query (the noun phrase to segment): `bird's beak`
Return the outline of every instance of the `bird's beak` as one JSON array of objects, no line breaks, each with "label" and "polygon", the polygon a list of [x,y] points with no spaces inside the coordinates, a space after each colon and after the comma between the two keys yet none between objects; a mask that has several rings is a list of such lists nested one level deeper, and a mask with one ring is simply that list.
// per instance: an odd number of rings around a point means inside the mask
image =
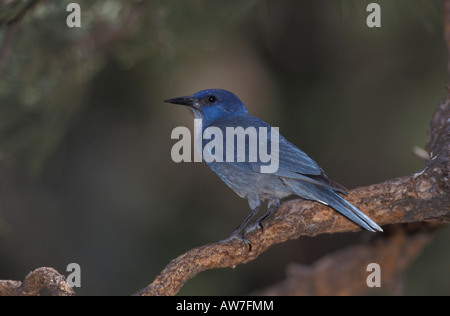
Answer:
[{"label": "bird's beak", "polygon": [[168,103],[184,105],[186,106],[193,107],[194,105],[194,98],[191,96],[187,96],[185,97],[180,97],[164,100],[164,102]]}]

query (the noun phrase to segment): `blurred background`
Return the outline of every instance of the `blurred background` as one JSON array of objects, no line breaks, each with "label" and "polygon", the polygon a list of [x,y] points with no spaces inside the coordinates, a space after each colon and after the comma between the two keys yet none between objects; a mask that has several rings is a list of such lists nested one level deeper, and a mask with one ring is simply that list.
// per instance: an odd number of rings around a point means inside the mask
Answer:
[{"label": "blurred background", "polygon": [[[232,90],[246,105],[251,113],[280,128],[281,133],[317,161],[331,178],[351,189],[418,172],[425,164],[412,154],[413,146],[425,147],[427,126],[436,107],[445,94],[447,60],[441,20],[441,1],[417,0],[376,1],[381,7],[381,28],[369,28],[366,24],[368,0],[304,1],[293,0],[163,1],[78,0],[81,10],[81,28],[68,28],[66,7],[71,1],[40,1],[26,12],[11,44],[11,52],[0,75],[0,279],[22,280],[29,271],[41,266],[52,266],[64,274],[68,263],[75,262],[81,265],[81,288],[75,290],[80,295],[130,295],[150,283],[172,259],[192,248],[226,238],[250,211],[247,202],[236,195],[203,163],[174,163],[171,159],[171,131],[178,126],[194,127],[190,111],[161,101],[209,88]],[[255,261],[237,267],[203,272],[187,283],[180,293],[186,295],[242,295],[283,280],[287,264],[293,262],[308,264],[335,250],[365,239],[365,232],[303,238],[272,247]],[[450,294],[450,228],[440,230],[418,259],[404,273],[404,293],[408,295]],[[32,1],[1,0],[0,5],[0,41],[5,42],[9,22]]]}]

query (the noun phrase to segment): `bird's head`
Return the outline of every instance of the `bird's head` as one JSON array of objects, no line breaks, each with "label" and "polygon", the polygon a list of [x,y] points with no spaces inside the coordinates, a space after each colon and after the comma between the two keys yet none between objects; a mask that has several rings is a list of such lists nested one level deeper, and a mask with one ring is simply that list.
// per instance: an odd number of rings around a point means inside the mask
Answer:
[{"label": "bird's head", "polygon": [[200,91],[192,95],[183,97],[179,97],[166,100],[164,102],[183,105],[189,107],[192,111],[195,117],[203,119],[207,126],[217,120],[236,115],[241,115],[249,113],[246,108],[236,95],[228,91],[219,89],[209,89]]}]

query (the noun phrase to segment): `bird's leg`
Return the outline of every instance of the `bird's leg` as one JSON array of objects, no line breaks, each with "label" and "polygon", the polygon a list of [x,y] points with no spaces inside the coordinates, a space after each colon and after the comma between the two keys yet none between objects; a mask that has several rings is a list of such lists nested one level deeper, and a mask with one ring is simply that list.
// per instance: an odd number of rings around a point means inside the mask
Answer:
[{"label": "bird's leg", "polygon": [[280,205],[280,199],[276,198],[268,201],[268,208],[266,212],[260,217],[256,220],[254,225],[252,225],[250,226],[248,231],[252,231],[253,230],[257,227],[261,229],[261,231],[263,231],[263,227],[262,223],[266,218],[275,213],[278,209]]},{"label": "bird's leg", "polygon": [[240,233],[243,229],[251,220],[258,212],[261,206],[261,204],[258,195],[254,194],[250,194],[252,195],[247,196],[249,205],[251,210],[250,214],[246,217],[244,221],[234,230],[229,238],[222,240],[223,242],[228,241],[232,239],[237,239],[246,243],[249,247],[249,252],[251,249],[251,245],[250,241],[246,238],[245,238],[243,233]]},{"label": "bird's leg", "polygon": [[261,203],[259,198],[258,195],[253,193],[247,196],[248,201],[251,211],[250,213],[242,223],[233,231],[232,236],[234,235],[238,235],[241,230],[245,227],[258,212],[261,206]]}]

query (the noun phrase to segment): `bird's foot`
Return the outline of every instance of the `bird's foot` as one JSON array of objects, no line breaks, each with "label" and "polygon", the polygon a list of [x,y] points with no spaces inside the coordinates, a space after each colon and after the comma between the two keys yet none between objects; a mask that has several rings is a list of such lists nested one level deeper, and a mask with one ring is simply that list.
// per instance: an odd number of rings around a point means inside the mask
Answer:
[{"label": "bird's foot", "polygon": [[248,246],[250,252],[252,248],[251,242],[242,234],[238,231],[237,232],[235,231],[227,238],[220,241],[221,242],[229,242],[233,240],[237,240],[244,243]]}]

